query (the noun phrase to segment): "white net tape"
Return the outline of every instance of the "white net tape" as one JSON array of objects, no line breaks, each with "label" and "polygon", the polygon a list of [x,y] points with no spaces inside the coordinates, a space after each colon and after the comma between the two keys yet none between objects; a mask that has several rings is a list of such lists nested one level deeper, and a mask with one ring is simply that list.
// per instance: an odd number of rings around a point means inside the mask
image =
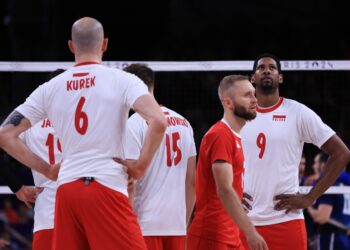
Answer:
[{"label": "white net tape", "polygon": [[[348,186],[331,186],[326,192],[326,194],[346,194],[350,193],[350,187]],[[299,188],[299,192],[303,194],[304,194],[308,193],[311,189],[313,187],[309,186],[300,186]],[[12,194],[12,191],[6,186],[0,186],[0,194]]]},{"label": "white net tape", "polygon": [[[155,71],[171,72],[192,71],[251,71],[253,66],[253,61],[105,61],[104,64],[111,67],[122,68],[132,63],[145,63]],[[286,71],[335,71],[350,70],[350,61],[344,60],[345,61],[337,60],[307,60],[303,61],[300,60],[296,61],[281,61],[282,69]],[[73,62],[16,62],[2,61],[0,64],[0,72],[48,72],[56,70],[58,68],[66,69],[74,64]]]}]

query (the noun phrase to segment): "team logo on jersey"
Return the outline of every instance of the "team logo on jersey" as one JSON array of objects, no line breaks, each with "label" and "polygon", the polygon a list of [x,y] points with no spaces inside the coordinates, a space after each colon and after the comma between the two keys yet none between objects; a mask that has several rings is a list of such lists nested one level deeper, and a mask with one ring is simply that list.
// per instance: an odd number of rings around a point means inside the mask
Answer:
[{"label": "team logo on jersey", "polygon": [[285,122],[286,120],[286,115],[277,114],[273,114],[273,116],[272,120],[275,121]]}]

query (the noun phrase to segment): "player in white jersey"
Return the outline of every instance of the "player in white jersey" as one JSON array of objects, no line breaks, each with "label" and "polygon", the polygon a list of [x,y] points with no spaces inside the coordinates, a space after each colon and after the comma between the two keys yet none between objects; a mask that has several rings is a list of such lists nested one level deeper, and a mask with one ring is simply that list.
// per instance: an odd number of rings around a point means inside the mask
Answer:
[{"label": "player in white jersey", "polygon": [[[51,249],[54,224],[54,216],[55,200],[57,187],[57,183],[47,178],[34,170],[32,170],[33,177],[35,186],[37,187],[44,188],[42,192],[36,198],[34,210],[34,233],[32,246],[33,250],[47,250]],[[43,121],[38,123],[31,128],[20,135],[22,140],[30,150],[44,160],[52,165],[61,161],[61,155],[62,149],[58,138],[55,133],[50,120],[44,119]],[[64,72],[64,69],[58,69],[50,74],[50,79]]]},{"label": "player in white jersey", "polygon": [[[51,249],[54,224],[54,212],[57,183],[47,178],[41,174],[33,170],[32,172],[35,186],[44,188],[42,192],[36,198],[34,210],[34,225],[33,250],[47,250]],[[21,138],[30,150],[44,160],[52,165],[61,161],[61,153],[62,151],[59,139],[56,135],[50,121],[46,119],[35,125],[30,129],[21,134]]]},{"label": "player in white jersey", "polygon": [[[136,184],[136,192],[133,201],[133,206],[145,240],[148,248],[154,250],[178,250],[185,249],[185,241],[188,222],[194,206],[195,198],[195,181],[196,159],[196,151],[192,128],[189,122],[182,116],[166,107],[161,108],[167,119],[168,126],[165,135],[159,148],[155,154],[149,168],[145,174]],[[127,159],[138,159],[141,151],[148,128],[147,124],[139,114],[135,113],[129,119],[127,125],[126,150],[125,154]],[[154,73],[150,68],[143,64],[132,64],[125,68],[124,70],[137,76],[144,81],[148,88],[149,92],[153,95],[154,87]]]},{"label": "player in white jersey", "polygon": [[[72,39],[68,44],[75,57],[76,65],[65,72],[37,88],[24,103],[17,108],[5,121],[0,130],[0,146],[12,156],[29,167],[53,179],[60,165],[56,200],[53,243],[53,249],[117,249],[147,249],[138,224],[127,197],[127,175],[138,178],[144,174],[163,137],[166,126],[166,120],[157,103],[147,90],[143,82],[135,76],[128,73],[101,65],[103,54],[106,50],[108,41],[104,36],[103,27],[96,19],[85,17],[75,22],[72,27]],[[29,150],[18,138],[19,134],[45,118],[50,119],[63,148],[61,164],[57,164],[54,168]],[[128,162],[127,173],[122,165],[116,163],[113,158],[124,158],[125,132],[128,113],[131,107],[148,121],[149,127],[139,160]]]},{"label": "player in white jersey", "polygon": [[[242,130],[243,147],[246,159],[246,167],[244,183],[245,197],[250,197],[243,202],[250,210],[248,214],[259,232],[265,239],[270,249],[306,249],[306,237],[305,226],[301,209],[309,206],[335,181],[350,159],[350,152],[333,130],[323,123],[319,116],[306,106],[290,99],[284,98],[279,96],[279,86],[283,81],[280,63],[275,56],[268,54],[263,54],[256,59],[254,65],[251,81],[256,85],[256,95],[258,100],[257,117],[246,125]],[[298,167],[302,154],[304,142],[314,144],[331,156],[327,164],[328,170],[317,185],[306,195],[298,194]]]}]

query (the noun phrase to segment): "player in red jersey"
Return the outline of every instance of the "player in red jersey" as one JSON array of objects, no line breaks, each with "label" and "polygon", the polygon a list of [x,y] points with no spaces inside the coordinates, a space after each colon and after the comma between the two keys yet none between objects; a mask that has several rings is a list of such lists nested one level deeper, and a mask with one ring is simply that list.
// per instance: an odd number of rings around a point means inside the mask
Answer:
[{"label": "player in red jersey", "polygon": [[241,202],[243,191],[244,157],[241,142],[240,131],[247,121],[255,118],[257,101],[255,97],[255,92],[254,88],[246,76],[234,75],[225,77],[220,83],[219,88],[219,97],[224,109],[224,114],[223,119],[211,127],[202,140],[199,155],[196,177],[196,194],[197,200],[195,213],[193,222],[189,229],[187,245],[189,250],[215,250],[244,249],[240,239],[240,229],[246,236],[251,249],[267,249],[265,241],[257,232],[245,213],[242,207]]}]

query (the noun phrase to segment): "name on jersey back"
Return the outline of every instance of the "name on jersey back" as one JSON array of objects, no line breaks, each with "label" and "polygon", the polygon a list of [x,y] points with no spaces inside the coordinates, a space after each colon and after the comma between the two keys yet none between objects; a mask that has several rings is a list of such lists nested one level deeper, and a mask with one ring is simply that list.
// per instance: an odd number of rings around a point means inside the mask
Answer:
[{"label": "name on jersey back", "polygon": [[[81,79],[76,79],[68,80],[67,83],[67,91],[79,90],[84,89],[90,88],[95,86],[95,82],[96,76],[90,77],[85,77],[89,75],[89,73],[74,73],[73,76],[73,78],[79,78]],[[82,78],[83,77],[85,78]]]}]

